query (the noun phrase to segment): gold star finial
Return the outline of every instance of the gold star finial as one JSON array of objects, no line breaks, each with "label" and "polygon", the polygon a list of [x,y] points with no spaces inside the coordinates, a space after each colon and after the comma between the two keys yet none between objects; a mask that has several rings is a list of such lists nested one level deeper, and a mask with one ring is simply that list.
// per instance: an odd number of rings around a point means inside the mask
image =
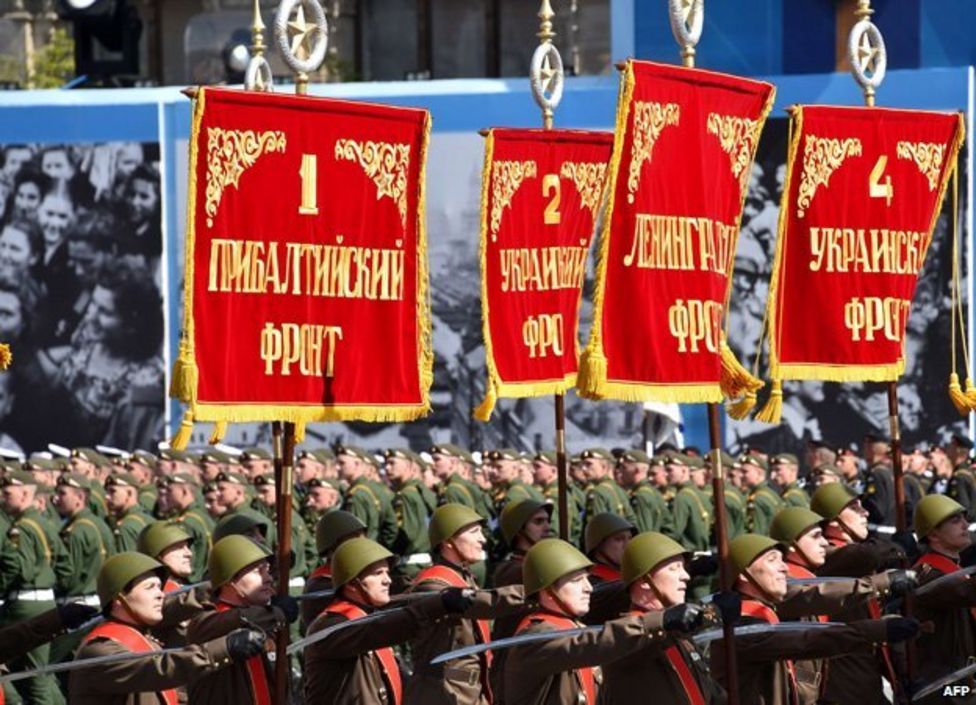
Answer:
[{"label": "gold star finial", "polygon": [[555,88],[557,71],[552,67],[552,63],[549,54],[546,54],[543,60],[540,73],[544,89],[547,93],[552,93]]},{"label": "gold star finial", "polygon": [[302,61],[309,57],[310,53],[307,43],[312,36],[316,29],[315,24],[310,24],[306,21],[304,9],[304,5],[300,3],[298,5],[295,19],[288,22],[288,29],[296,33],[291,37],[291,52]]},{"label": "gold star finial", "polygon": [[877,62],[879,54],[879,49],[871,41],[869,34],[865,31],[858,45],[857,54],[857,58],[859,66],[862,72],[875,72],[877,67]]}]

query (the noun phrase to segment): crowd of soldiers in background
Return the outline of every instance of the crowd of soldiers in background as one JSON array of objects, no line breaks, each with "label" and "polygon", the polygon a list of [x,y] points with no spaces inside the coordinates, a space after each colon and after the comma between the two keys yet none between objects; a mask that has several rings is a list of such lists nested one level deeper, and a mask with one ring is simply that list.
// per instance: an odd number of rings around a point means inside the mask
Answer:
[{"label": "crowd of soldiers in background", "polygon": [[[714,456],[694,448],[661,447],[653,457],[640,450],[591,448],[569,457],[568,517],[560,516],[556,453],[495,449],[476,454],[447,443],[420,453],[398,448],[377,453],[350,446],[301,450],[296,454],[291,524],[292,567],[289,590],[294,596],[334,586],[330,558],[348,538],[365,537],[391,553],[392,593],[409,590],[420,573],[438,564],[437,508],[465,506],[485,529],[481,554],[466,562],[475,586],[498,588],[523,582],[522,567],[527,553],[568,521],[567,540],[587,558],[592,583],[619,581],[631,538],[651,532],[675,542],[688,557],[688,597],[702,597],[716,589],[715,517],[711,478]],[[244,535],[271,554],[276,546],[274,462],[269,451],[255,447],[231,454],[226,447],[194,453],[174,450],[107,455],[88,448],[75,448],[68,457],[33,457],[23,462],[5,461],[0,479],[3,490],[0,529],[6,538],[0,551],[0,626],[33,618],[67,602],[105,608],[104,579],[98,576],[113,555],[140,552],[163,561],[181,585],[214,578],[212,547],[228,536]],[[859,578],[871,572],[910,566],[919,551],[911,531],[896,532],[891,448],[884,439],[866,437],[858,452],[811,442],[802,459],[788,453],[769,457],[756,448],[735,457],[721,453],[729,540],[771,536],[787,545],[798,536],[777,536],[776,520],[788,508],[814,509],[824,529],[847,505],[866,515],[872,534],[892,550],[846,574]],[[970,462],[971,440],[956,435],[948,445],[903,454],[908,521],[928,494],[947,495],[960,503],[959,513],[968,523],[976,520],[976,482]],[[63,703],[66,681],[47,676],[5,687],[6,702]],[[75,631],[6,664],[13,671],[71,659],[83,638]],[[301,618],[292,628],[304,632],[331,600],[325,597],[303,601]],[[816,496],[815,492],[827,484],[845,488],[840,505]],[[511,636],[517,625],[496,619],[491,638]],[[587,621],[601,623],[618,615],[594,604]],[[959,648],[976,657],[971,631]],[[173,526],[180,530],[168,544],[161,537]]]}]

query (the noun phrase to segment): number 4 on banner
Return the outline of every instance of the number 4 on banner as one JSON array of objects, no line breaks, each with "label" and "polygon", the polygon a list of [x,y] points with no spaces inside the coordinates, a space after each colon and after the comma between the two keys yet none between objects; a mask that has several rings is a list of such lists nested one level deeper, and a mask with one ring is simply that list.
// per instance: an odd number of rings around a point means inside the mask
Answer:
[{"label": "number 4 on banner", "polygon": [[[881,155],[872,170],[869,181],[870,188],[869,192],[871,198],[882,198],[886,199],[886,205],[890,207],[893,197],[893,188],[890,175],[884,175],[884,172],[887,165],[887,155]],[[881,181],[882,175],[885,179],[884,182]]]}]

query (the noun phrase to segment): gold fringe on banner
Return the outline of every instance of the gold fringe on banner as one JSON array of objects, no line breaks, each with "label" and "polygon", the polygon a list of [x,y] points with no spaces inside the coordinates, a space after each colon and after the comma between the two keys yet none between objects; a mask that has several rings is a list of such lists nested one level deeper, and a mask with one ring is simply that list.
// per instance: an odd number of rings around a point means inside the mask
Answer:
[{"label": "gold fringe on banner", "polygon": [[959,377],[956,372],[951,372],[948,389],[950,399],[960,415],[967,416],[972,411],[967,398],[961,387]]},{"label": "gold fringe on banner", "polygon": [[747,370],[736,357],[727,342],[723,340],[720,347],[721,368],[720,385],[723,393],[727,398],[735,399],[747,392],[756,392],[764,386],[763,382]]},{"label": "gold fringe on banner", "polygon": [[299,444],[303,443],[306,437],[306,422],[296,422],[294,425],[294,431],[295,443]]},{"label": "gold fringe on banner", "polygon": [[208,441],[209,445],[215,445],[223,440],[226,435],[228,424],[226,421],[218,421],[214,423],[214,427]]},{"label": "gold fringe on banner", "polygon": [[732,418],[738,420],[742,420],[746,418],[756,406],[757,402],[757,396],[756,392],[748,391],[739,399],[726,405],[727,414]]},{"label": "gold fringe on banner", "polygon": [[769,398],[761,410],[755,416],[756,420],[762,422],[772,424],[779,424],[782,416],[783,394],[782,380],[773,380],[771,386],[771,393]]},{"label": "gold fringe on banner", "polygon": [[189,407],[185,411],[181,421],[180,427],[170,441],[170,446],[177,450],[185,450],[190,440],[192,434],[194,421],[194,412],[193,407]]},{"label": "gold fringe on banner", "polygon": [[473,413],[475,419],[485,422],[489,421],[498,398],[497,387],[500,381],[494,359],[494,352],[490,330],[487,276],[488,204],[493,156],[494,138],[493,131],[489,129],[485,141],[485,154],[482,175],[482,183],[480,203],[481,223],[479,237],[479,260],[481,275],[482,328],[485,351],[487,375],[485,395],[483,400]]}]

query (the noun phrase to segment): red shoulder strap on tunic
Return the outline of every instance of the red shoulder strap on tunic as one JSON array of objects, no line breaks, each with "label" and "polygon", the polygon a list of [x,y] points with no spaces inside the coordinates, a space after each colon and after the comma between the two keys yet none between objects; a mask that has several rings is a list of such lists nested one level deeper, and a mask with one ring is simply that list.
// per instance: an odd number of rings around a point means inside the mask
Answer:
[{"label": "red shoulder strap on tunic", "polygon": [[[780,621],[778,616],[772,608],[760,602],[752,600],[743,600],[741,614],[762,620],[770,624],[778,624]],[[794,705],[798,705],[798,689],[795,670],[795,666],[793,660],[783,659],[789,675],[790,695],[790,702]]]},{"label": "red shoulder strap on tunic", "polygon": [[[158,646],[151,641],[134,627],[114,621],[106,621],[96,627],[84,637],[81,644],[85,644],[95,639],[101,638],[108,639],[117,643],[134,653],[147,653],[159,650]],[[157,693],[166,705],[177,705],[178,701],[177,690],[169,689]],[[2,696],[0,696],[0,705],[2,705]]]},{"label": "red shoulder strap on tunic", "polygon": [[[786,564],[789,577],[795,579],[812,579],[818,577],[805,567],[798,564],[787,561]],[[823,622],[829,621],[829,617],[826,615],[816,615],[815,617],[818,621]]]},{"label": "red shoulder strap on tunic", "polygon": [[[557,630],[573,629],[581,625],[569,618],[545,612],[535,612],[523,618],[517,628],[515,634],[519,634],[526,630],[532,623],[545,622]],[[584,694],[586,705],[596,705],[596,686],[593,669],[588,667],[575,669],[575,673]]]},{"label": "red shoulder strap on tunic", "polygon": [[[260,654],[247,659],[246,663],[254,705],[271,705],[270,687],[268,682],[267,673],[265,669],[264,656]],[[224,602],[220,602],[215,605],[218,612],[225,612],[235,607]]]},{"label": "red shoulder strap on tunic", "polygon": [[163,587],[163,592],[166,594],[170,594],[180,589],[180,584],[175,581],[171,578],[167,578],[167,579]]},{"label": "red shoulder strap on tunic", "polygon": [[317,568],[313,570],[309,577],[310,578],[322,577],[331,578],[332,576],[331,565],[327,563],[317,567]]},{"label": "red shoulder strap on tunic", "polygon": [[[385,679],[392,695],[392,705],[400,705],[402,701],[402,684],[399,666],[392,648],[384,647],[371,652],[379,662]],[[338,600],[327,607],[325,612],[338,614],[349,620],[354,620],[365,616],[366,612],[359,606],[344,600]]]},{"label": "red shoulder strap on tunic", "polygon": [[[417,585],[423,582],[432,580],[446,583],[450,586],[463,589],[472,587],[461,574],[449,567],[441,564],[436,564],[423,569],[414,579],[413,584]],[[481,643],[487,644],[491,641],[490,634],[490,624],[488,620],[474,620],[477,633]],[[483,662],[482,675],[487,674],[491,664],[492,656],[491,651],[486,651],[481,654]]]},{"label": "red shoulder strap on tunic", "polygon": [[[671,646],[665,649],[665,655],[679,680],[688,699],[689,705],[705,705],[705,698],[685,658],[683,651],[677,642]],[[635,616],[642,616],[645,611],[638,609],[632,609],[629,614]]]},{"label": "red shoulder strap on tunic", "polygon": [[603,564],[597,563],[590,567],[591,574],[607,582],[618,581],[621,579],[621,574],[619,570]]},{"label": "red shoulder strap on tunic", "polygon": [[921,556],[916,562],[913,567],[917,568],[922,565],[927,565],[938,570],[943,573],[948,574],[953,573],[960,570],[960,566],[946,556],[938,553],[930,552]]}]

